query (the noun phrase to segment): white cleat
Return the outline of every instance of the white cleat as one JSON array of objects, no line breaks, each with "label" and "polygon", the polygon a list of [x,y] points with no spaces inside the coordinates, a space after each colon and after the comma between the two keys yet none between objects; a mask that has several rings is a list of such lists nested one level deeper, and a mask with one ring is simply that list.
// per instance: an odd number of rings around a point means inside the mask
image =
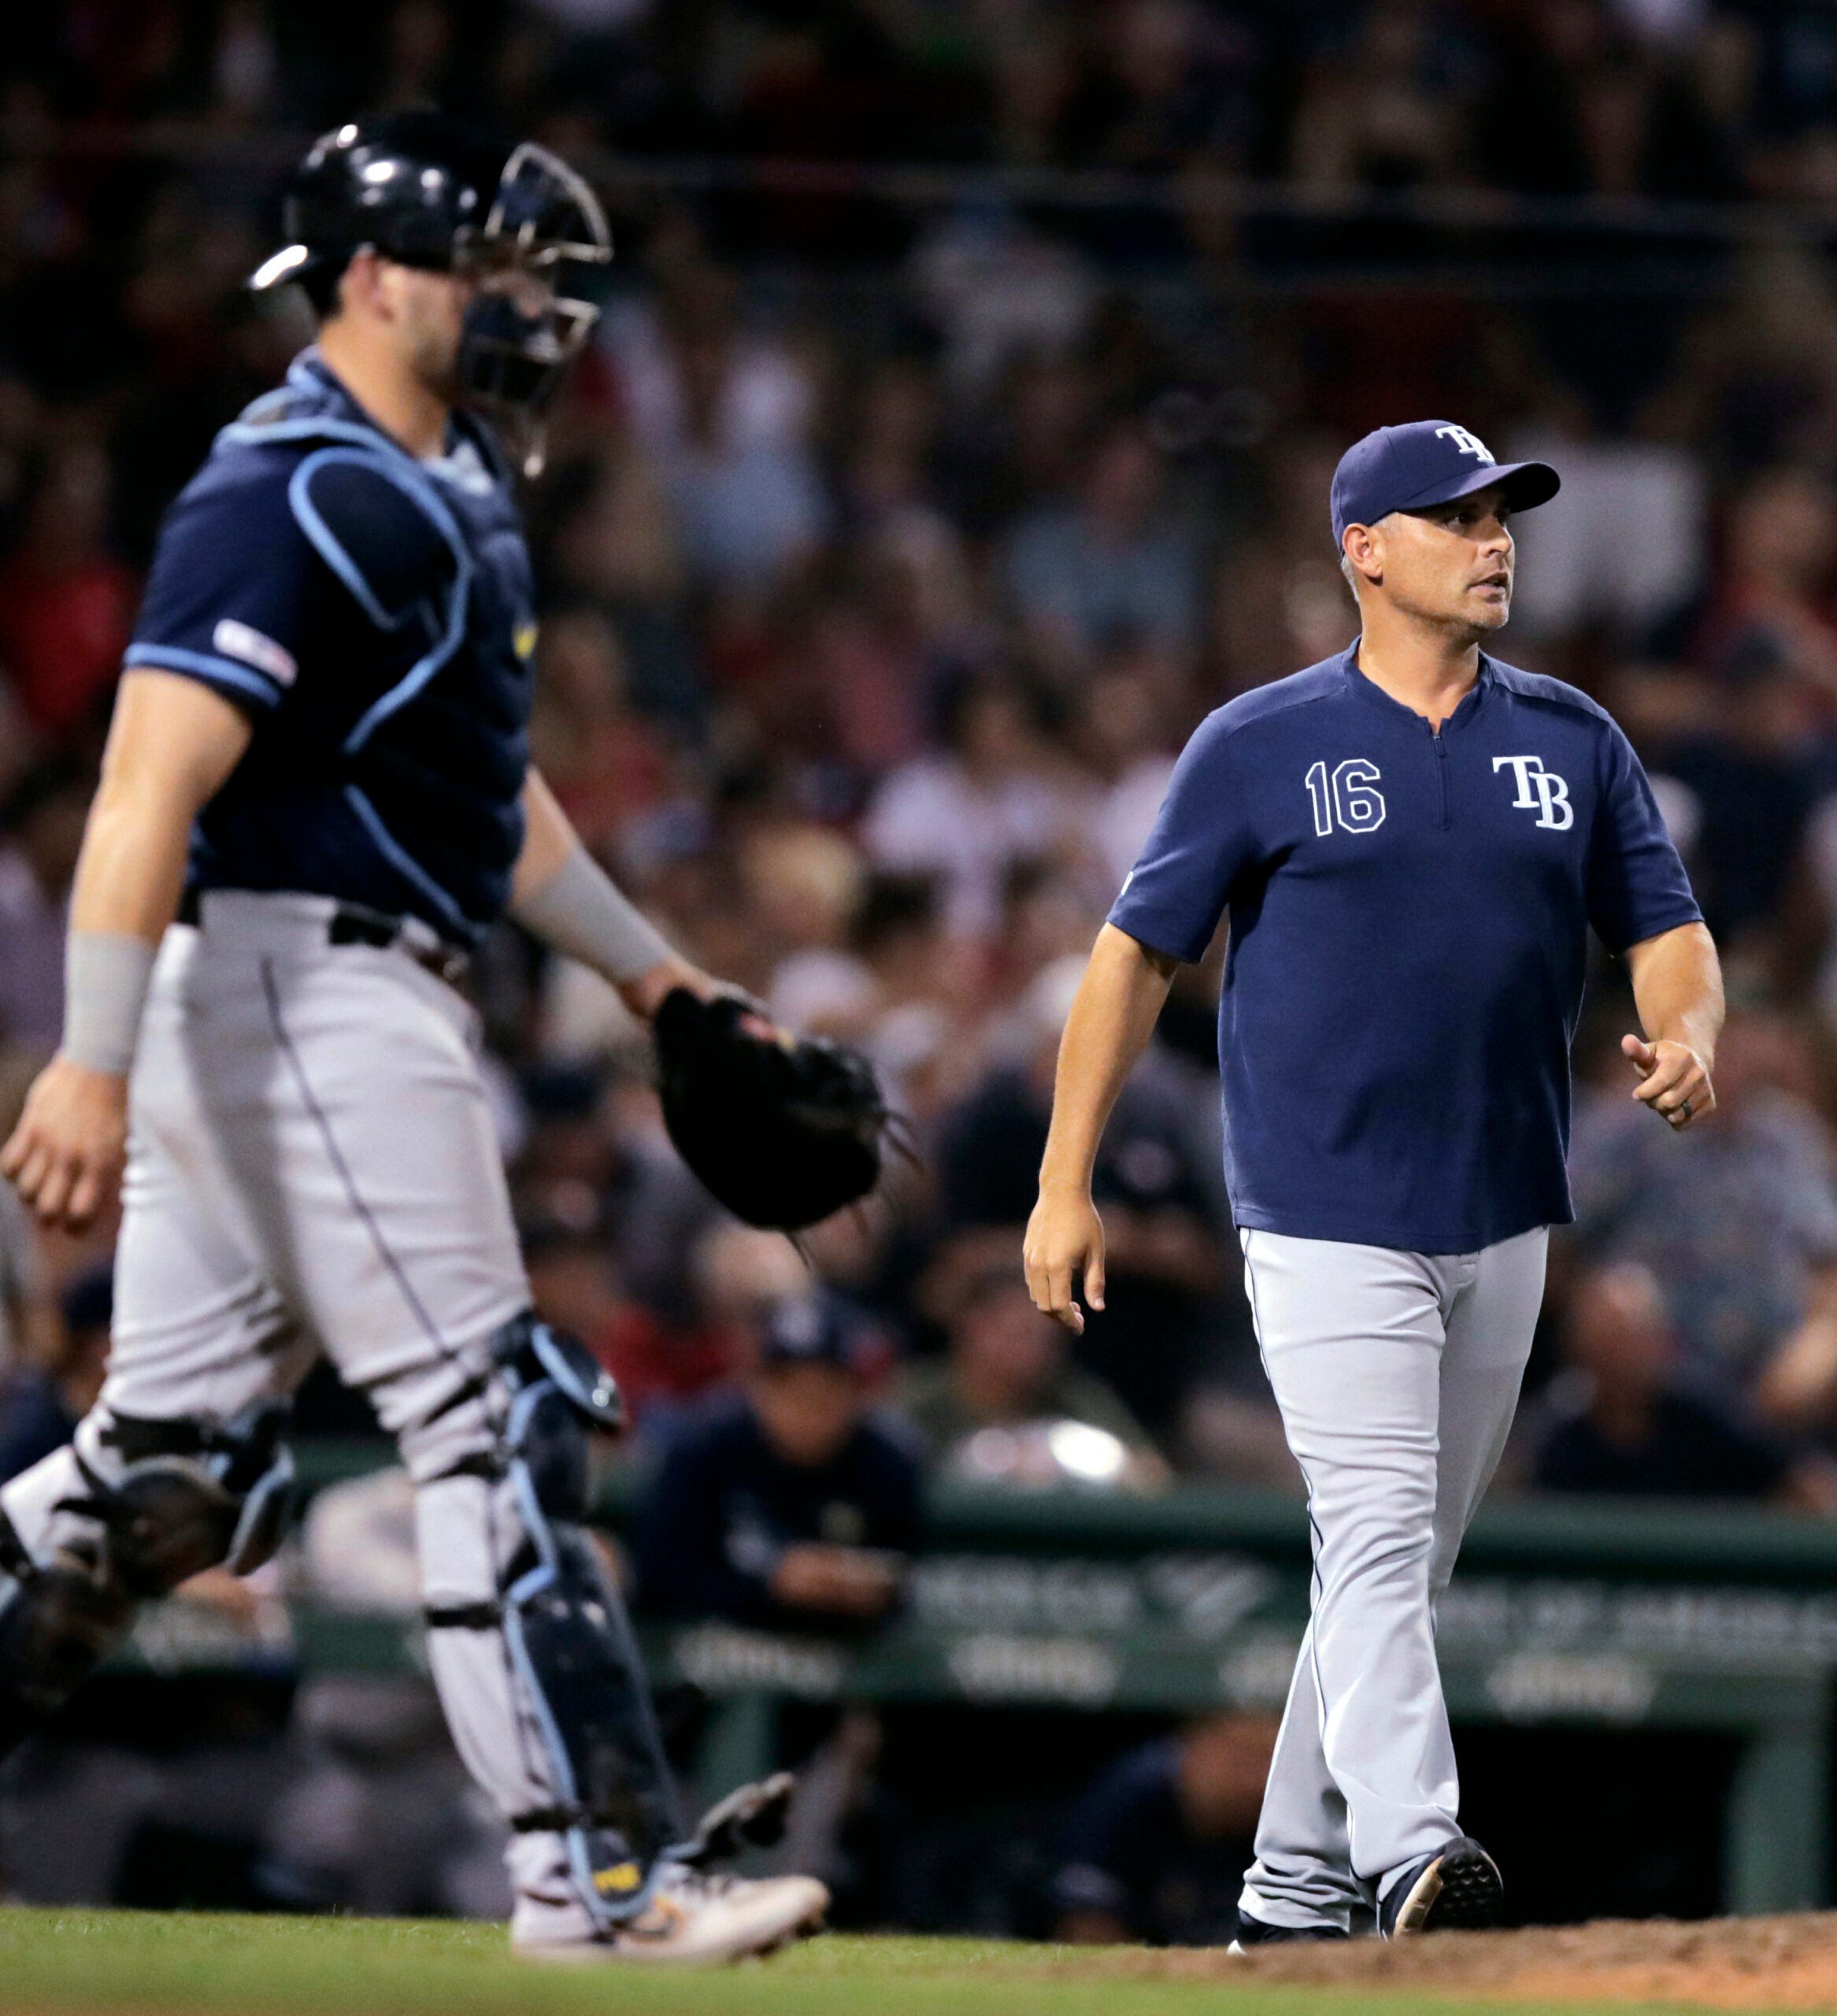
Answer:
[{"label": "white cleat", "polygon": [[598,1929],[580,1903],[520,1898],[511,1923],[511,1944],[518,1956],[560,1962],[629,1961],[713,1966],[769,1954],[820,1929],[830,1896],[824,1884],[805,1875],[746,1879],[678,1867],[661,1874],[646,1907],[631,1920],[612,1929]]}]

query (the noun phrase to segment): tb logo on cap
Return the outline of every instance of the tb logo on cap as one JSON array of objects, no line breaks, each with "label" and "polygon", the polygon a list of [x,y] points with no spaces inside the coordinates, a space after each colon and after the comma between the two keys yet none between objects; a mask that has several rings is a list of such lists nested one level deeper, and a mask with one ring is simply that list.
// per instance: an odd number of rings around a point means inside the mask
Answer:
[{"label": "tb logo on cap", "polygon": [[1541,758],[1535,755],[1495,756],[1491,762],[1494,773],[1509,765],[1517,785],[1517,794],[1511,802],[1514,809],[1536,810],[1535,825],[1549,830],[1565,831],[1574,826],[1575,813],[1566,781],[1557,774],[1543,769]]},{"label": "tb logo on cap", "polygon": [[1435,428],[1436,438],[1446,438],[1451,440],[1461,454],[1474,455],[1480,462],[1490,465],[1495,463],[1495,458],[1483,443],[1468,430],[1457,424],[1446,424]]}]

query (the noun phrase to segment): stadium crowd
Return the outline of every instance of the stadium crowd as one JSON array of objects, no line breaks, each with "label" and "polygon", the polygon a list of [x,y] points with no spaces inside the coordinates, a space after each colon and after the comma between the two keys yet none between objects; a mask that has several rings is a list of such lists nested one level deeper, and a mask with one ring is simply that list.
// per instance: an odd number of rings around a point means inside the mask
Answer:
[{"label": "stadium crowd", "polygon": [[[101,0],[22,20],[0,94],[0,1131],[60,1029],[64,909],[115,679],[157,517],[223,424],[310,337],[299,302],[258,309],[239,284],[274,240],[280,173],[299,136],[354,108],[437,101],[574,153],[602,176],[619,220],[617,283],[528,499],[543,604],[535,755],[589,843],[684,948],[797,1024],[869,1050],[910,1142],[875,1203],[793,1246],[720,1217],[664,1140],[639,1032],[607,991],[506,927],[474,964],[496,1110],[539,1304],[617,1373],[655,1473],[633,1550],[643,1593],[665,1610],[857,1626],[887,1610],[917,1529],[920,1475],[1150,1491],[1180,1476],[1296,1488],[1259,1369],[1220,1176],[1212,1014],[1223,947],[1179,979],[1154,1049],[1121,1102],[1098,1173],[1112,1261],[1109,1308],[1076,1343],[1031,1309],[1017,1266],[1068,995],[1187,732],[1224,699],[1343,648],[1355,627],[1327,528],[1326,484],[1337,453],[1365,427],[1435,411],[1562,469],[1563,498],[1525,528],[1509,658],[1575,680],[1615,710],[1646,759],[1725,957],[1733,1001],[1713,1124],[1674,1140],[1628,1099],[1629,997],[1602,960],[1576,1052],[1576,1229],[1563,1239],[1506,1488],[1751,1499],[1837,1517],[1837,295],[1826,242],[1783,208],[1659,286],[1614,295],[1613,272],[1700,199],[1825,202],[1837,191],[1837,26],[1794,0],[1400,0],[1303,9],[1263,0],[868,0],[665,6],[658,0],[399,0],[383,8]],[[94,1392],[106,1344],[108,1241],[41,1239],[0,1190],[0,1477],[61,1440]],[[1234,1727],[1143,1753],[1093,1790],[1057,1905],[1068,1931],[1138,1923],[1098,1847],[1172,1803],[1231,1862],[1259,1733]],[[1538,225],[1520,276],[1483,301],[1428,270],[1485,215]],[[317,1375],[301,1401],[302,1433],[364,1433],[363,1406]],[[758,156],[866,165],[860,178],[749,184],[737,165]],[[954,170],[922,203],[873,183],[875,162]],[[1467,204],[1445,241],[1411,202]],[[1121,171],[1109,196],[1055,172]]]}]

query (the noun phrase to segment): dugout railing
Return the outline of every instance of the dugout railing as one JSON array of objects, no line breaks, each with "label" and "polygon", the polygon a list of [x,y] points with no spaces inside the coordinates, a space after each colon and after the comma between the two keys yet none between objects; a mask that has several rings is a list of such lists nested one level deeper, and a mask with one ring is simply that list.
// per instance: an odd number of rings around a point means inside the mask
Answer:
[{"label": "dugout railing", "polygon": [[[931,1498],[929,1538],[900,1616],[865,1639],[762,1631],[717,1621],[644,1626],[648,1654],[660,1678],[694,1684],[711,1703],[696,1774],[709,1796],[769,1768],[778,1710],[786,1703],[926,1703],[1182,1714],[1231,1705],[1272,1709],[1281,1702],[1307,1610],[1307,1531],[1301,1505],[1274,1493],[1184,1488],[1154,1498],[939,1489]],[[1831,1694],[1837,1665],[1837,1528],[1753,1509],[1664,1503],[1514,1500],[1482,1512],[1441,1610],[1439,1644],[1450,1708],[1457,1723],[1725,1732],[1741,1745],[1725,1811],[1724,1904],[1735,1912],[1778,1911],[1827,1903]],[[301,1586],[290,1600],[294,1657],[306,1669],[391,1670],[420,1663],[418,1627],[411,1616],[330,1607]],[[169,1605],[145,1619],[132,1655],[168,1671],[243,1657],[233,1638]],[[320,1446],[302,1463],[310,1484],[323,1484],[373,1466],[376,1451]],[[606,1478],[600,1510],[615,1532],[629,1518],[635,1480],[623,1470]]]}]

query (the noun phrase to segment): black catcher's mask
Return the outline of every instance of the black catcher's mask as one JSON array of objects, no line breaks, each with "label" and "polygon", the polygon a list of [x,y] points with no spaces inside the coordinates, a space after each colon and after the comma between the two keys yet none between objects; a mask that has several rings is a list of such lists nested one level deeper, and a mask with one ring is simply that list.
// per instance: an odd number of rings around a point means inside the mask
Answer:
[{"label": "black catcher's mask", "polygon": [[335,298],[338,280],[353,255],[366,246],[402,265],[461,275],[474,282],[458,359],[464,398],[490,412],[531,476],[542,466],[542,413],[598,318],[597,284],[613,253],[603,209],[584,179],[546,149],[524,142],[505,158],[458,121],[435,112],[409,112],[344,124],[319,138],[294,175],[285,199],[283,227],[290,242],[261,264],[249,283],[257,290],[295,280],[323,312]]}]

